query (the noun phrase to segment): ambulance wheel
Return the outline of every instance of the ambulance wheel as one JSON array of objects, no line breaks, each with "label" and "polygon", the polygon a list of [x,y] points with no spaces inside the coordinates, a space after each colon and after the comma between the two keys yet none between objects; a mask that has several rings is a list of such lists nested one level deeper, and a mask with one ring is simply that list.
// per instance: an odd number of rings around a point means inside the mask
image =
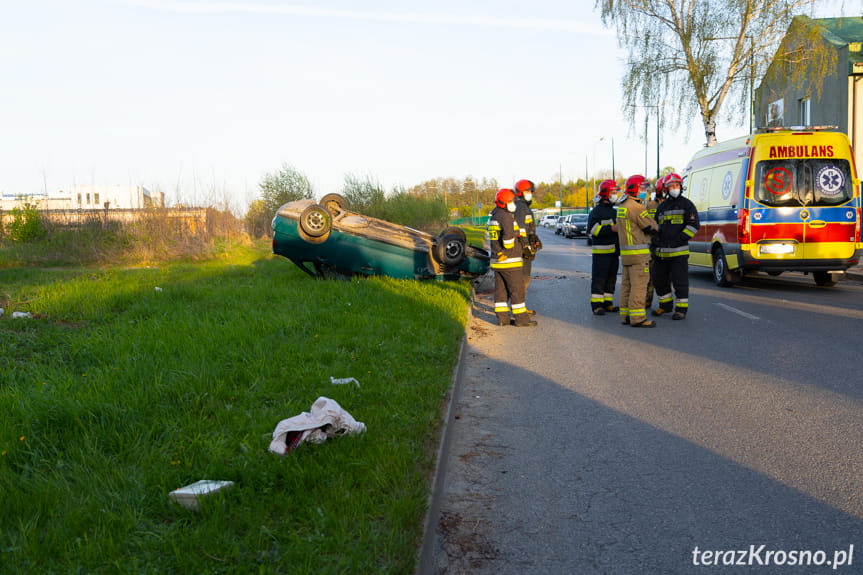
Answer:
[{"label": "ambulance wheel", "polygon": [[831,287],[836,285],[836,282],[833,276],[830,272],[822,271],[813,272],[813,277],[815,282],[818,286],[822,286]]},{"label": "ambulance wheel", "polygon": [[713,277],[715,285],[722,287],[729,287],[740,281],[740,273],[731,271],[728,266],[724,252],[720,246],[713,250]]},{"label": "ambulance wheel", "polygon": [[767,274],[774,277],[779,276],[784,272],[780,271],[768,271]]}]

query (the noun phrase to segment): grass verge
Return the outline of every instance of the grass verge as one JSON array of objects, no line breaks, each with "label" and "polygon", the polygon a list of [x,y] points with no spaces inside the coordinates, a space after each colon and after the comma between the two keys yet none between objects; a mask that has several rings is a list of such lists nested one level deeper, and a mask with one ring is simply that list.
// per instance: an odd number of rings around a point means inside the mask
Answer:
[{"label": "grass verge", "polygon": [[[168,264],[149,269],[76,271],[27,269],[0,270],[0,306],[7,310],[0,320],[0,487],[0,565],[10,573],[410,573],[419,547],[440,412],[464,330],[470,284],[406,281],[378,278],[315,282],[282,258],[274,258],[261,249],[240,248],[218,260],[196,264]],[[366,433],[301,447],[285,458],[266,452],[276,422],[304,411],[321,395],[333,398],[367,427]],[[169,491],[201,479],[234,480],[235,488],[205,501],[196,513],[169,502]],[[330,384],[329,377],[355,377],[362,386]],[[32,319],[10,319],[12,311],[31,311]]]}]

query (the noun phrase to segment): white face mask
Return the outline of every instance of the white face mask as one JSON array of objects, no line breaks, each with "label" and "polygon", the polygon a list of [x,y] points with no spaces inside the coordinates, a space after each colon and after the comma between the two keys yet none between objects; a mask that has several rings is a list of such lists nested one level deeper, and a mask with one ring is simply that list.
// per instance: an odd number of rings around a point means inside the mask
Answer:
[{"label": "white face mask", "polygon": [[675,187],[673,188],[669,188],[667,189],[668,193],[672,198],[676,198],[680,196],[681,191],[679,187]]},{"label": "white face mask", "polygon": [[507,210],[512,213],[514,213],[516,210],[516,206],[515,202],[511,202],[507,203]]},{"label": "white face mask", "polygon": [[527,192],[525,193],[524,194],[524,198],[527,203],[533,202],[532,201],[532,193]]},{"label": "white face mask", "polygon": [[618,201],[619,195],[617,194],[612,194],[611,193],[610,198],[611,203],[615,203]]}]

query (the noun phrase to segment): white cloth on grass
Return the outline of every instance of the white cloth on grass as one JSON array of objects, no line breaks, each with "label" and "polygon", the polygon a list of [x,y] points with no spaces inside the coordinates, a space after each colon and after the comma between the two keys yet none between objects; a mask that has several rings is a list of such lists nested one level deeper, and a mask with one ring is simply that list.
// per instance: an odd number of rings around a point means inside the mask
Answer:
[{"label": "white cloth on grass", "polygon": [[274,453],[284,455],[289,453],[300,444],[307,441],[314,443],[322,443],[330,438],[346,434],[354,434],[364,432],[366,428],[365,424],[357,421],[334,400],[321,396],[313,403],[309,412],[305,412],[279,422],[275,428],[269,450]]}]

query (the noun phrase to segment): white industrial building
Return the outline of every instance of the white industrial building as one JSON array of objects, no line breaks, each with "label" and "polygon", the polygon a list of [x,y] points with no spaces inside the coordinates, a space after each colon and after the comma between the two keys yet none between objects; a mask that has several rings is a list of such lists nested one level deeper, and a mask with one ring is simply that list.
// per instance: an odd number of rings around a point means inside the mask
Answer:
[{"label": "white industrial building", "polygon": [[122,210],[130,210],[149,208],[164,208],[164,192],[151,192],[142,186],[115,185],[111,186],[100,186],[84,185],[82,186],[73,186],[67,190],[62,190],[55,193],[23,196],[4,194],[0,200],[0,210],[10,210],[16,207],[20,207],[24,202],[36,203],[40,210],[95,210],[99,209]]}]

